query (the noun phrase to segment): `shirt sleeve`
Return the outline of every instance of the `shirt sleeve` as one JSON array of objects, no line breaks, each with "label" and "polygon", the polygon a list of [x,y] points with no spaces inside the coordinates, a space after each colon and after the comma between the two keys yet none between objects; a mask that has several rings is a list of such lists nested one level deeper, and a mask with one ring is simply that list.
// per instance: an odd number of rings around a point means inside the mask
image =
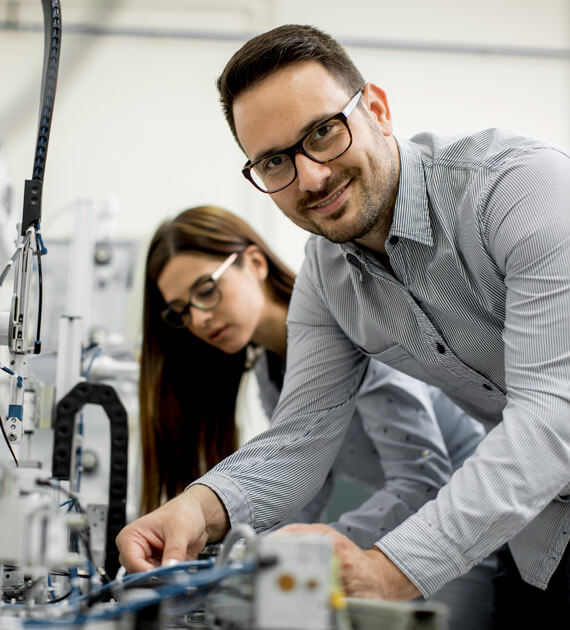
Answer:
[{"label": "shirt sleeve", "polygon": [[452,471],[450,459],[435,416],[428,387],[422,383],[389,367],[372,360],[357,394],[356,407],[362,421],[363,428],[373,445],[384,473],[384,484],[357,508],[343,514],[332,526],[362,547],[369,547],[380,537],[401,523],[427,501],[435,497],[439,488],[449,481]]},{"label": "shirt sleeve", "polygon": [[241,522],[249,523],[257,530],[264,530],[284,520],[307,503],[323,485],[342,441],[354,410],[355,396],[367,365],[367,360],[344,335],[324,305],[313,260],[309,251],[295,286],[289,310],[287,364],[284,386],[269,429],[250,441],[195,482],[210,486],[224,503],[232,526]]},{"label": "shirt sleeve", "polygon": [[461,574],[523,529],[558,495],[567,493],[570,479],[570,243],[570,162],[562,153],[544,149],[514,160],[495,175],[481,200],[479,210],[482,235],[487,250],[504,276],[506,291],[504,338],[504,357],[507,400],[501,421],[483,440],[473,456],[469,458],[436,497],[376,544],[413,580],[425,595],[430,595],[448,581]]}]

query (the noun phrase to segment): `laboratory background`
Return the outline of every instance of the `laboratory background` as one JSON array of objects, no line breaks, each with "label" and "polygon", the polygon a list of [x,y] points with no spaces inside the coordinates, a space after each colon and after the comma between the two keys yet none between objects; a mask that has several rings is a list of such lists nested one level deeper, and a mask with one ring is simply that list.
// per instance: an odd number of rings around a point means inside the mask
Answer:
[{"label": "laboratory background", "polygon": [[[43,188],[41,234],[48,255],[43,256],[43,296],[42,353],[28,358],[30,389],[23,398],[29,426],[15,441],[23,458],[51,470],[53,430],[49,416],[63,390],[81,381],[110,385],[125,411],[130,436],[126,515],[129,520],[136,517],[141,463],[137,419],[138,358],[141,338],[144,259],[149,240],[159,223],[187,208],[203,204],[223,206],[247,220],[295,271],[300,270],[307,234],[281,215],[267,195],[260,194],[240,174],[246,158],[231,136],[217,99],[216,80],[231,55],[253,35],[285,23],[311,24],[329,33],[343,44],[365,78],[385,89],[390,104],[395,136],[408,137],[425,130],[452,135],[498,126],[570,149],[570,0],[481,0],[476,3],[458,0],[184,0],[62,0],[63,30],[56,95]],[[44,44],[44,26],[41,0],[0,0],[0,264],[3,269],[13,254],[22,212],[25,180],[31,176],[37,130]],[[82,441],[83,489],[92,508],[89,517],[102,528],[107,516],[111,441],[104,406],[99,400],[101,409],[85,405]],[[12,306],[14,286],[10,268],[0,288],[0,311],[9,312]],[[10,374],[0,373],[0,410],[8,409],[11,397]],[[252,380],[246,399],[248,413],[261,413]],[[103,534],[95,532],[92,542],[101,559],[109,549]],[[4,579],[3,586],[18,593],[20,578]],[[33,278],[29,308],[36,308],[37,281]],[[0,347],[1,365],[9,365],[10,350]],[[13,528],[5,509],[0,522]],[[0,458],[0,463],[11,461],[7,451]]]},{"label": "laboratory background", "polygon": [[[407,137],[426,130],[447,134],[466,133],[498,125],[567,147],[570,143],[570,3],[566,0],[484,0],[477,3],[449,0],[352,1],[300,0],[165,0],[159,3],[141,0],[115,2],[68,0],[63,7],[65,30],[44,197],[43,230],[45,238],[71,235],[73,223],[68,207],[81,199],[99,205],[112,198],[112,237],[138,239],[143,245],[161,220],[191,206],[206,203],[221,204],[249,220],[296,270],[300,265],[306,236],[279,215],[268,198],[258,194],[239,173],[246,159],[231,137],[219,105],[215,82],[227,60],[251,35],[285,23],[309,23],[330,33],[344,44],[365,78],[387,91],[396,135]],[[0,138],[13,187],[13,203],[19,208],[34,141],[42,49],[40,1],[0,1],[0,75],[1,79]],[[140,327],[140,293],[130,302],[125,334],[135,337]]]}]

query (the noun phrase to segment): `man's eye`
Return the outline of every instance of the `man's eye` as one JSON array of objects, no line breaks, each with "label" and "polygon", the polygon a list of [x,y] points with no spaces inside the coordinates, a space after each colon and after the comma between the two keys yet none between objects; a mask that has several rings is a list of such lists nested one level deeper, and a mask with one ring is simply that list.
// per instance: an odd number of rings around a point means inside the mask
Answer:
[{"label": "man's eye", "polygon": [[276,154],[265,159],[261,161],[258,167],[261,173],[267,173],[277,171],[282,168],[286,163],[288,159],[286,155],[280,154]]},{"label": "man's eye", "polygon": [[332,127],[332,123],[324,124],[317,128],[312,132],[311,139],[312,142],[318,141],[326,137],[329,133]]}]

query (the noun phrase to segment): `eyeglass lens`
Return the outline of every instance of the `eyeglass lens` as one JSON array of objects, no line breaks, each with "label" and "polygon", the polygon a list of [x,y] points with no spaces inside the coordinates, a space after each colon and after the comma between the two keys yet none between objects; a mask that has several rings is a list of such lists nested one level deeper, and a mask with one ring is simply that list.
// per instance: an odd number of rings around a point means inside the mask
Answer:
[{"label": "eyeglass lens", "polygon": [[162,318],[168,324],[176,328],[181,328],[186,326],[186,324],[191,322],[191,314],[190,310],[192,306],[201,310],[207,311],[216,307],[219,303],[221,299],[221,293],[216,282],[228,268],[238,259],[239,255],[237,252],[232,252],[225,260],[210,276],[203,277],[197,280],[195,284],[190,288],[189,300],[187,303],[179,302],[176,304],[170,304],[161,314]]},{"label": "eyeglass lens", "polygon": [[198,308],[207,310],[215,307],[219,301],[220,296],[216,282],[213,278],[208,278],[201,281],[193,287],[190,293],[190,303]]},{"label": "eyeglass lens", "polygon": [[[351,135],[345,123],[340,119],[331,119],[314,129],[303,139],[302,146],[305,153],[314,161],[324,163],[332,160],[339,156],[347,150],[351,142]],[[257,185],[265,191],[275,191],[288,185],[294,180],[296,176],[295,167],[291,157],[286,152],[269,156],[257,162],[251,170],[251,175]]]},{"label": "eyeglass lens", "polygon": [[190,290],[189,302],[182,304],[178,307],[174,305],[170,305],[163,313],[163,319],[172,326],[177,327],[184,327],[187,323],[187,318],[190,318],[190,306],[203,310],[210,310],[216,307],[220,300],[221,296],[220,292],[214,279],[210,277],[200,281]]}]

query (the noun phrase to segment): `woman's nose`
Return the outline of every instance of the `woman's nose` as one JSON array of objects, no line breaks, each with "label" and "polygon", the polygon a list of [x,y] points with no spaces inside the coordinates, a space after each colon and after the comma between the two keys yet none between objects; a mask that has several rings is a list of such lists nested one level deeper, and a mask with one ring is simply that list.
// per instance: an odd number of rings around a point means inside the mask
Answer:
[{"label": "woman's nose", "polygon": [[206,324],[212,318],[213,314],[211,310],[204,310],[191,306],[187,316],[187,320],[186,324],[189,329],[203,328]]}]

